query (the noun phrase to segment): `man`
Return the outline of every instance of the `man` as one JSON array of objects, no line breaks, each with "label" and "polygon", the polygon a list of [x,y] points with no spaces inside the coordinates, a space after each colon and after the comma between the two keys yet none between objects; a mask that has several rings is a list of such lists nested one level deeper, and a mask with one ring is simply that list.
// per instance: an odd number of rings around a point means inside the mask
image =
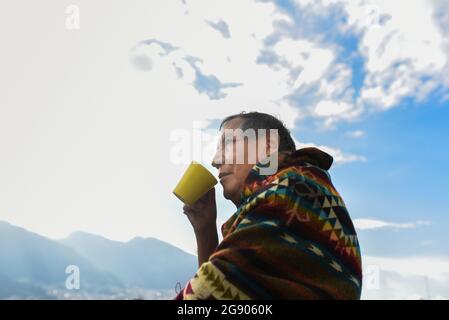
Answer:
[{"label": "man", "polygon": [[[357,236],[343,200],[334,187],[327,171],[334,160],[330,155],[316,148],[305,148],[297,150],[289,132],[279,120],[268,114],[253,112],[234,115],[224,119],[220,127],[223,139],[211,164],[218,170],[225,198],[232,201],[238,209],[221,227],[223,239],[219,244],[216,226],[216,214],[215,189],[211,190],[194,205],[184,205],[184,211],[193,227],[197,241],[199,270],[174,299],[360,299],[362,283],[361,258]],[[277,141],[266,140],[266,147],[269,151],[272,144],[276,144],[277,153],[267,153],[278,157],[278,168],[274,174],[261,175],[261,157],[257,157],[257,164],[248,162],[249,142],[244,141],[245,163],[237,163],[235,154],[237,149],[233,146],[232,161],[223,161],[226,157],[225,131],[241,129],[277,129]]]}]

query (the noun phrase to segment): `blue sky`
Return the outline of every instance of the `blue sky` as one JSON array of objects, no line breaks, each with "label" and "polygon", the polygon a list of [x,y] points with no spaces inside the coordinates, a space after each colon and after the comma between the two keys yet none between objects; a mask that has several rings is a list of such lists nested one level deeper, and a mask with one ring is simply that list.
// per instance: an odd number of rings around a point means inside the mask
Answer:
[{"label": "blue sky", "polygon": [[[449,158],[447,146],[449,139],[449,103],[441,101],[442,95],[431,94],[423,101],[418,102],[411,99],[405,99],[391,110],[370,115],[351,123],[340,123],[334,129],[322,131],[316,128],[320,125],[305,121],[297,123],[293,134],[302,139],[320,144],[330,144],[351,153],[360,154],[366,156],[366,161],[352,163],[348,165],[336,165],[331,171],[335,184],[345,198],[354,218],[370,218],[395,222],[424,221],[429,223],[403,230],[387,229],[359,231],[363,251],[368,254],[406,255],[411,254],[447,254],[449,242],[447,231],[449,220],[444,201],[449,198],[449,190],[447,183],[449,176],[447,165]],[[364,135],[354,139],[347,133],[355,129],[363,129]],[[354,86],[361,87],[359,82]]]},{"label": "blue sky", "polygon": [[[81,230],[123,241],[139,236],[157,237],[192,253],[196,250],[195,237],[178,201],[172,194],[173,187],[191,160],[210,164],[218,121],[231,114],[256,110],[278,116],[292,132],[299,147],[314,145],[333,155],[336,162],[330,171],[335,185],[345,199],[359,234],[368,279],[380,281],[365,285],[364,298],[423,298],[422,277],[429,278],[432,298],[449,298],[448,212],[445,200],[449,198],[448,142],[449,138],[449,6],[445,0],[407,0],[406,15],[403,2],[387,0],[286,0],[279,1],[229,0],[181,0],[117,2],[105,4],[88,0],[30,3],[23,0],[9,3],[0,13],[0,35],[4,42],[0,67],[0,84],[4,89],[0,98],[0,219],[53,238],[62,238],[74,231]],[[182,161],[174,161],[173,152],[180,133],[194,139],[193,129],[199,121],[207,150],[198,157],[190,140],[186,140],[188,152]],[[229,217],[235,208],[223,198],[218,185],[218,227]],[[79,8],[80,28],[70,29],[65,23],[70,3]]]},{"label": "blue sky", "polygon": [[419,104],[406,102],[394,109],[371,117],[359,123],[360,127],[364,128],[366,135],[351,142],[345,134],[345,126],[330,138],[330,133],[315,134],[316,139],[326,141],[333,140],[337,146],[350,146],[349,151],[366,155],[368,161],[334,168],[332,172],[335,182],[345,196],[354,217],[367,217],[390,221],[401,222],[422,220],[428,221],[430,225],[423,225],[413,229],[397,231],[393,230],[360,231],[361,242],[365,253],[378,254],[384,253],[401,255],[415,253],[424,253],[447,254],[449,241],[447,230],[449,220],[444,202],[449,197],[449,189],[447,185],[449,174],[447,167],[449,156],[445,145],[449,138],[449,128],[446,123],[449,118],[449,109],[434,98]]}]

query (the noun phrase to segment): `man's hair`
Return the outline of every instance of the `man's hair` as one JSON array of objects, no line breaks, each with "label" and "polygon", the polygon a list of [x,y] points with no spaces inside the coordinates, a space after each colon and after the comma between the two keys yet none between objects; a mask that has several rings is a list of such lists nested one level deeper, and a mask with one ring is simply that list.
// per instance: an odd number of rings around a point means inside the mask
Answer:
[{"label": "man's hair", "polygon": [[247,113],[243,111],[243,112],[226,117],[221,123],[219,128],[221,129],[225,123],[233,119],[238,118],[244,119],[242,124],[241,124],[240,128],[244,131],[248,129],[255,129],[257,134],[257,129],[277,129],[279,140],[279,145],[278,152],[286,151],[290,151],[294,152],[296,149],[295,142],[291,136],[290,132],[285,126],[282,121],[275,117],[271,115],[265,113],[255,112],[251,112]]}]

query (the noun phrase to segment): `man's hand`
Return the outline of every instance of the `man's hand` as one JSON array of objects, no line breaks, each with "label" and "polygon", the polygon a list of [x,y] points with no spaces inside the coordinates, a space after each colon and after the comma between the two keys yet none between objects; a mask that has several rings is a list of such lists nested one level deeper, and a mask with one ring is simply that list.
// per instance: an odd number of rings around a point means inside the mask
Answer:
[{"label": "man's hand", "polygon": [[187,216],[195,232],[196,233],[200,233],[207,232],[206,230],[212,228],[210,227],[216,228],[216,224],[217,212],[215,196],[215,188],[212,188],[196,202],[192,205],[184,205],[183,210]]},{"label": "man's hand", "polygon": [[183,210],[187,216],[194,230],[196,238],[198,250],[198,265],[199,267],[208,260],[210,256],[214,251],[218,244],[218,236],[216,226],[217,210],[215,196],[215,188],[211,188],[205,195],[192,205],[184,205]]}]

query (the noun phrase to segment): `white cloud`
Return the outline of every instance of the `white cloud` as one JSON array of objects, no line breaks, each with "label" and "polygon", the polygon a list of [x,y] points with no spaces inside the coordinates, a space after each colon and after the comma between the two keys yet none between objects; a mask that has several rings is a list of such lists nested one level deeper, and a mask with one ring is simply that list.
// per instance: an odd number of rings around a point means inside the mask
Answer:
[{"label": "white cloud", "polygon": [[[443,97],[449,91],[449,38],[446,31],[449,26],[449,7],[447,2],[439,0],[415,0],[407,1],[407,14],[403,14],[405,5],[397,1],[379,0],[296,0],[297,10],[301,12],[299,20],[279,30],[279,34],[285,38],[280,41],[286,49],[279,51],[282,57],[297,56],[298,65],[303,65],[304,53],[317,48],[331,54],[331,60],[317,54],[315,77],[308,77],[310,81],[301,80],[301,74],[296,82],[301,91],[294,96],[301,98],[304,94],[307,98],[305,105],[309,115],[323,119],[325,127],[330,127],[338,121],[356,119],[366,112],[387,110],[398,105],[404,98],[410,97],[419,102],[425,100],[433,90],[437,90]],[[353,73],[349,62],[353,57],[345,55],[341,63],[337,58],[343,44],[323,39],[335,33],[343,35],[354,34],[359,38],[358,46],[352,55],[360,55],[363,59],[363,70],[359,70],[364,76],[360,91],[354,95]],[[321,25],[327,21],[335,21],[333,29],[322,32]],[[342,23],[341,17],[337,17],[337,6],[347,15],[347,23]]]},{"label": "white cloud", "polygon": [[422,256],[400,257],[385,257],[363,256],[364,281],[362,292],[362,299],[449,299],[449,257],[445,256]]},{"label": "white cloud", "polygon": [[406,229],[415,228],[422,225],[429,225],[431,222],[418,220],[413,222],[399,223],[385,221],[374,219],[368,219],[360,218],[358,219],[354,219],[353,222],[356,229],[361,230],[384,229]]},{"label": "white cloud", "polygon": [[342,4],[348,14],[349,24],[361,33],[360,49],[365,58],[366,76],[361,94],[363,102],[370,104],[379,109],[387,109],[395,106],[405,97],[410,96],[422,100],[441,83],[447,66],[448,56],[444,49],[445,35],[438,27],[434,18],[435,7],[430,1],[422,0],[407,1],[407,14],[404,14],[404,5],[396,1],[375,0],[361,1],[336,0],[335,2]]},{"label": "white cloud", "polygon": [[[308,116],[322,118],[327,127],[342,119],[353,119],[361,113],[361,106],[353,101],[354,91],[352,87],[352,69],[347,65],[336,61],[338,45],[324,45],[318,41],[312,41],[308,39],[283,37],[266,52],[274,54],[275,60],[270,66],[273,70],[286,70],[289,76],[286,80],[286,91],[285,95],[294,96],[294,105]],[[304,98],[308,96],[312,99],[304,103]]]},{"label": "white cloud", "polygon": [[354,162],[363,162],[367,161],[366,157],[360,155],[348,154],[337,148],[332,147],[324,145],[319,145],[312,143],[307,143],[301,142],[295,139],[295,143],[297,148],[313,147],[320,149],[329,154],[334,158],[334,162],[338,165]]},{"label": "white cloud", "polygon": [[337,116],[346,112],[351,109],[351,105],[347,103],[339,101],[324,100],[319,102],[318,103],[315,108],[315,114],[319,116],[324,117]]},{"label": "white cloud", "polygon": [[[171,25],[172,32],[167,32],[167,22],[160,21],[160,26],[153,28],[151,38],[169,43],[179,49],[161,56],[161,48],[156,42],[138,47],[133,53],[141,63],[143,54],[147,55],[155,67],[149,73],[152,79],[156,77],[168,85],[167,87],[181,85],[192,90],[198,77],[197,71],[207,77],[213,77],[223,84],[236,83],[241,85],[221,89],[226,99],[211,101],[203,94],[198,95],[192,94],[186,104],[195,105],[195,110],[189,110],[184,119],[204,118],[208,119],[219,118],[248,109],[253,109],[278,115],[291,129],[300,112],[283,98],[288,92],[289,74],[287,70],[275,70],[267,66],[256,63],[265,37],[273,32],[272,22],[283,18],[272,3],[257,3],[252,1],[236,2],[209,1],[206,3],[198,1],[188,1],[189,14],[177,17],[176,26]],[[231,30],[235,30],[230,38],[224,38],[206,23],[215,20],[225,21]],[[252,18],[252,25],[246,24],[249,14]],[[186,57],[194,57],[194,63],[186,61]],[[182,74],[181,78],[175,78],[169,74]],[[172,79],[181,84],[171,84]],[[240,10],[234,9],[237,4]]]},{"label": "white cloud", "polygon": [[[226,101],[217,101],[215,109],[223,110],[222,105],[226,105],[226,110],[241,111],[242,105],[253,106],[263,111],[277,112],[292,125],[298,119],[309,116],[321,118],[325,127],[331,127],[339,121],[356,119],[369,110],[384,110],[396,106],[405,97],[411,96],[419,101],[423,100],[444,81],[447,67],[447,53],[444,46],[447,41],[439,26],[445,25],[447,20],[444,16],[437,21],[435,14],[436,1],[413,0],[408,3],[408,14],[403,16],[403,5],[393,1],[375,0],[362,1],[336,0],[317,1],[297,0],[298,9],[309,19],[322,19],[327,15],[336,14],[330,9],[339,6],[347,13],[348,23],[344,25],[336,25],[334,29],[340,28],[342,32],[354,32],[360,36],[358,51],[364,58],[365,78],[358,98],[353,87],[353,70],[347,62],[337,61],[337,56],[341,50],[341,43],[324,43],[322,34],[298,35],[294,30],[302,28],[301,21],[295,25],[290,17],[278,10],[272,2],[256,3],[249,1],[239,3],[238,13],[234,9],[234,2],[225,5],[219,1],[213,1],[207,5],[199,1],[187,2],[188,13],[176,17],[180,32],[154,29],[153,36],[181,48],[168,56],[160,57],[159,51],[148,52],[154,62],[167,64],[166,69],[183,75],[182,80],[187,85],[193,85],[196,71],[184,60],[185,56],[197,57],[196,67],[205,75],[214,77],[223,84],[237,83],[241,86],[223,87],[217,97],[226,97]],[[207,21],[223,21],[230,30],[235,30],[229,38],[222,37]],[[277,60],[264,64],[255,63],[262,52],[272,53]],[[275,34],[282,35],[272,46],[263,41],[266,37]],[[135,61],[148,70],[149,63],[137,53]],[[255,22],[249,27],[245,18],[250,13]],[[280,26],[291,28],[291,34],[286,34]],[[183,35],[196,34],[194,38]],[[293,94],[295,99],[287,98]],[[306,102],[301,101],[307,96]]]},{"label": "white cloud", "polygon": [[289,68],[296,69],[300,69],[299,75],[294,79],[293,88],[298,88],[304,85],[312,83],[320,79],[331,65],[335,58],[333,50],[318,46],[312,42],[302,39],[296,40],[285,38],[276,43],[273,49],[275,53],[279,55],[283,59],[285,59],[289,66]]},{"label": "white cloud", "polygon": [[361,130],[355,130],[353,131],[349,131],[347,132],[347,136],[351,137],[352,138],[359,138],[364,136],[365,135],[365,131]]}]

